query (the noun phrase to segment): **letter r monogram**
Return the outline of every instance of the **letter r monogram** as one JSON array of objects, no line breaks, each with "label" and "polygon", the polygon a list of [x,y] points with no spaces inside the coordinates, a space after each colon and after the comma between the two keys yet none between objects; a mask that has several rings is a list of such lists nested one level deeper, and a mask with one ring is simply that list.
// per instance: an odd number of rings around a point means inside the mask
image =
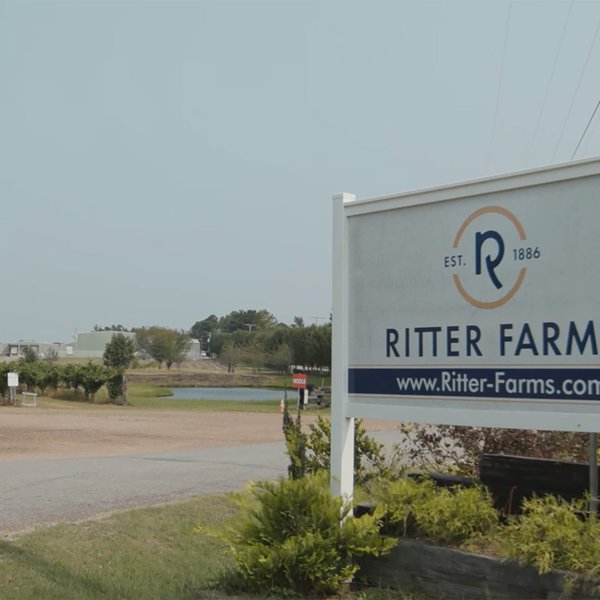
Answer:
[{"label": "letter r monogram", "polygon": [[484,243],[488,240],[494,240],[497,245],[497,252],[495,258],[488,252],[485,257],[485,263],[488,274],[492,282],[497,289],[501,289],[503,286],[495,273],[495,269],[499,266],[504,256],[505,248],[503,239],[498,232],[491,230],[484,232],[477,232],[475,236],[476,270],[476,275],[481,275],[482,269],[482,251]]}]

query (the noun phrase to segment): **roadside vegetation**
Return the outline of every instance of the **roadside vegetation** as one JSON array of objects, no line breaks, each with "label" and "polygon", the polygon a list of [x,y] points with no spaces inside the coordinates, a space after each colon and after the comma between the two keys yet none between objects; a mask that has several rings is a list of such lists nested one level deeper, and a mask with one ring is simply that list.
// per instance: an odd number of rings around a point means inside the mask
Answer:
[{"label": "roadside vegetation", "polygon": [[[120,598],[130,600],[249,600],[281,597],[235,591],[232,573],[234,562],[225,543],[210,534],[210,530],[221,529],[239,514],[232,495],[202,495],[187,501],[149,508],[126,511],[98,520],[54,526],[0,540],[0,597],[4,600],[103,600]],[[338,596],[350,600],[420,600],[422,597],[382,590],[363,590]]]},{"label": "roadside vegetation", "polygon": [[[358,574],[362,556],[382,556],[397,544],[402,549],[402,538],[411,537],[428,543],[503,556],[535,567],[540,574],[564,568],[571,574],[566,580],[565,594],[585,584],[586,597],[597,597],[600,593],[598,566],[600,562],[600,523],[588,510],[588,501],[584,499],[568,502],[549,496],[525,500],[521,514],[501,514],[496,509],[490,492],[482,485],[439,487],[424,473],[410,472],[386,456],[383,446],[367,437],[359,422],[355,432],[355,497],[368,501],[362,517],[339,522],[341,507],[329,496],[328,481],[330,425],[323,417],[303,430],[300,413],[294,419],[286,410],[283,425],[289,459],[288,479],[259,483],[238,498],[240,513],[218,536],[228,543],[235,559],[235,567],[230,578],[240,591],[267,590],[274,594],[296,593],[304,597],[320,593],[339,593],[343,580]],[[344,528],[349,521],[354,528],[350,544],[344,534]]]}]

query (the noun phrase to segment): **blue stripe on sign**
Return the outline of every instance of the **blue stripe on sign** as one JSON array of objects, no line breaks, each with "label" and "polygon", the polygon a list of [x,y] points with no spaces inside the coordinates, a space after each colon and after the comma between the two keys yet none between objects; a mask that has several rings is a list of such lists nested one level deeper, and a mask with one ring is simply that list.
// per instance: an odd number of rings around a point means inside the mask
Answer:
[{"label": "blue stripe on sign", "polygon": [[384,395],[416,397],[440,397],[569,400],[577,401],[588,400],[600,400],[600,368],[450,368],[350,368],[348,374],[349,393],[365,395]]}]

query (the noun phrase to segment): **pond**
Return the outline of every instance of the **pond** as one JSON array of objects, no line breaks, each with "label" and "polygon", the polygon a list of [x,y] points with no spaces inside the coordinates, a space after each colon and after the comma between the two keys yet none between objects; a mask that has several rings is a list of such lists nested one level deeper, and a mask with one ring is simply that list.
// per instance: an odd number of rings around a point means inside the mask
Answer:
[{"label": "pond", "polygon": [[[198,400],[224,400],[247,401],[274,400],[280,400],[283,396],[284,392],[281,390],[236,387],[230,388],[206,388],[199,387],[195,388],[169,388],[173,394],[170,398],[175,399]],[[291,394],[288,390],[288,396]]]}]

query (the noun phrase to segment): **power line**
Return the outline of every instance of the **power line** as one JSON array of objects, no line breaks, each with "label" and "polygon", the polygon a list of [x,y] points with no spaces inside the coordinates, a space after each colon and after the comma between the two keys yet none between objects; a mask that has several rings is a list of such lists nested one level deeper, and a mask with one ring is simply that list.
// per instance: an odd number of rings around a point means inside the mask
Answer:
[{"label": "power line", "polygon": [[488,171],[490,166],[492,149],[494,145],[496,132],[500,98],[501,94],[502,85],[504,77],[504,71],[508,37],[509,28],[512,9],[512,0],[511,0],[508,11],[507,16],[504,35],[504,44],[501,63],[501,69],[497,92],[492,135],[488,152],[488,155],[486,167],[486,171]]},{"label": "power line", "polygon": [[562,141],[566,127],[570,117],[574,104],[576,98],[591,56],[592,51],[595,44],[598,33],[600,29],[600,18],[599,20],[594,33],[583,68],[580,74],[577,86],[573,95],[567,116],[563,124],[557,145],[556,146],[552,158],[552,162],[554,162],[558,149]]},{"label": "power line", "polygon": [[544,113],[550,90],[553,82],[558,59],[561,53],[566,32],[570,19],[573,6],[573,0],[571,0],[565,22],[562,31],[558,47],[555,56],[550,76],[541,108],[539,112],[534,131],[530,144],[526,159],[526,167],[529,163],[529,160],[540,125],[543,114]]},{"label": "power line", "polygon": [[600,106],[600,97],[597,103],[594,110],[587,124],[571,157],[571,160],[573,160],[586,134]]}]

